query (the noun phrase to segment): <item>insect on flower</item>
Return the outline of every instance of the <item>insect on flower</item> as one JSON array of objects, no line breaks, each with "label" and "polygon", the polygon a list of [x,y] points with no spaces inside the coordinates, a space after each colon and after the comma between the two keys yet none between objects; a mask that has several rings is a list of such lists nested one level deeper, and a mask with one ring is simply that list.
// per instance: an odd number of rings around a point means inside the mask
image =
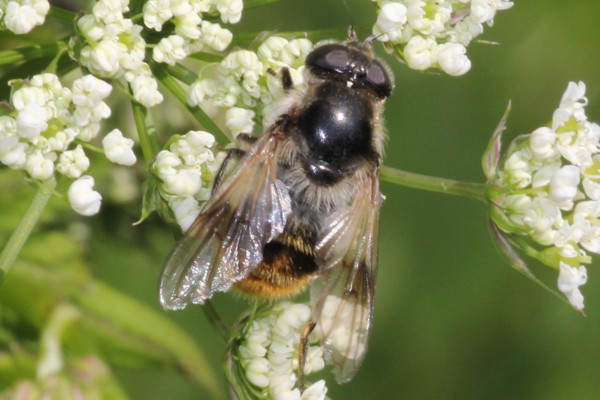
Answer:
[{"label": "insect on flower", "polygon": [[238,137],[239,147],[229,153],[217,177],[212,195],[195,221],[174,248],[165,265],[160,286],[160,301],[165,309],[182,309],[189,303],[202,303],[216,292],[223,292],[233,288],[241,293],[264,298],[284,298],[297,294],[311,284],[314,323],[330,360],[336,365],[337,379],[342,382],[350,380],[364,358],[372,318],[377,262],[379,212],[383,197],[379,188],[379,168],[382,158],[384,136],[382,116],[383,106],[393,87],[392,76],[387,66],[372,55],[371,38],[359,43],[351,29],[348,41],[341,43],[326,43],[318,46],[306,57],[306,79],[302,85],[294,86],[288,71],[282,69],[282,82],[286,94],[273,108],[275,116],[263,136],[257,139],[244,134]]}]

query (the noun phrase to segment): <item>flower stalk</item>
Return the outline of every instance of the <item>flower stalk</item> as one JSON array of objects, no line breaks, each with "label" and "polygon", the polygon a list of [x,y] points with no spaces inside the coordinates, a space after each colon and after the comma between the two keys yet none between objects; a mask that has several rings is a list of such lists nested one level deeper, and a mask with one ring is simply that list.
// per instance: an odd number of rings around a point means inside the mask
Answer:
[{"label": "flower stalk", "polygon": [[383,181],[407,187],[434,192],[465,197],[477,200],[486,203],[485,184],[466,182],[424,175],[396,169],[386,166],[382,166],[380,170],[380,176]]},{"label": "flower stalk", "polygon": [[56,180],[52,178],[40,183],[35,195],[28,209],[15,230],[10,237],[0,256],[0,286],[2,283],[6,274],[7,274],[17,258],[22,248],[36,225],[56,186]]},{"label": "flower stalk", "polygon": [[55,42],[47,43],[11,50],[6,50],[0,51],[0,65],[5,65],[42,58],[58,54],[67,49],[67,44],[62,41],[57,41]]},{"label": "flower stalk", "polygon": [[68,23],[73,23],[77,17],[79,15],[78,14],[72,11],[59,7],[52,5],[51,4],[49,11],[49,16],[53,17]]},{"label": "flower stalk", "polygon": [[146,107],[134,101],[131,101],[134,120],[138,135],[143,156],[146,163],[152,162],[156,155],[160,150],[160,144],[156,135],[156,130],[153,124],[149,122],[149,118]]},{"label": "flower stalk", "polygon": [[192,115],[206,130],[211,132],[218,138],[221,143],[228,143],[229,140],[225,134],[203,110],[199,107],[191,107],[187,101],[187,93],[178,83],[172,75],[167,72],[166,68],[157,66],[154,70],[156,77],[159,81]]}]

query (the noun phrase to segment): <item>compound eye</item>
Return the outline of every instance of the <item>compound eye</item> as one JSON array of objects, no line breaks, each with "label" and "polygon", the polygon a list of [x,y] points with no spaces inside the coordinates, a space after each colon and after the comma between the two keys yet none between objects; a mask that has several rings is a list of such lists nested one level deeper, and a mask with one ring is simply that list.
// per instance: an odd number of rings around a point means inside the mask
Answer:
[{"label": "compound eye", "polygon": [[351,57],[346,47],[341,45],[333,44],[329,45],[326,45],[319,47],[311,52],[306,59],[306,64],[310,66],[325,70],[337,72],[346,72],[351,63]]},{"label": "compound eye", "polygon": [[391,94],[392,86],[389,78],[388,73],[385,67],[377,61],[373,61],[367,70],[366,77],[366,81],[373,86],[382,97],[387,97]]}]

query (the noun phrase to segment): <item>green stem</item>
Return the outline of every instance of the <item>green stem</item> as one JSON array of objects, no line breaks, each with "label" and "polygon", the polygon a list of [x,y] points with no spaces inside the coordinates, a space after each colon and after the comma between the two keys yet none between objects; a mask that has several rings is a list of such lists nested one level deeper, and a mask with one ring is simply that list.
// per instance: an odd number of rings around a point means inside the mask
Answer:
[{"label": "green stem", "polygon": [[91,144],[87,142],[79,141],[78,139],[77,143],[81,145],[84,148],[98,154],[104,155],[105,153],[103,149],[97,146]]},{"label": "green stem", "polygon": [[11,64],[17,62],[41,58],[57,54],[67,48],[67,43],[59,41],[58,42],[46,43],[22,48],[14,50],[8,50],[0,51],[0,65]]},{"label": "green stem", "polygon": [[49,11],[49,16],[59,19],[65,22],[73,24],[72,23],[74,22],[78,15],[77,13],[69,10],[52,5]]},{"label": "green stem", "polygon": [[465,182],[423,175],[395,169],[387,166],[382,166],[380,170],[380,178],[384,181],[400,185],[413,188],[441,193],[466,197],[481,201],[486,203],[485,188],[485,184]]},{"label": "green stem", "polygon": [[159,151],[161,147],[156,134],[156,130],[153,124],[148,121],[148,110],[140,104],[132,100],[132,105],[134,120],[138,134],[143,155],[146,162],[148,163],[152,162]]},{"label": "green stem", "polygon": [[51,196],[53,191],[56,186],[56,180],[52,178],[41,183],[31,204],[17,227],[10,237],[8,242],[0,255],[0,286],[5,276],[11,268],[25,243],[30,235],[47,203]]},{"label": "green stem", "polygon": [[210,300],[206,300],[202,308],[203,311],[208,319],[218,332],[222,338],[226,341],[228,340],[230,330],[221,318],[214,306]]},{"label": "green stem", "polygon": [[268,37],[274,35],[288,39],[292,39],[305,37],[314,43],[322,40],[334,38],[344,38],[346,34],[346,30],[334,29],[324,29],[322,30],[296,31],[279,32],[273,31],[236,33],[232,41],[231,46],[240,46],[245,47],[250,46],[261,42]]},{"label": "green stem", "polygon": [[170,74],[168,69],[158,65],[153,66],[153,71],[156,77],[161,83],[179,102],[182,105],[202,124],[203,128],[215,135],[220,143],[229,143],[230,141],[224,133],[204,111],[199,107],[191,107],[187,102],[187,95],[184,89],[179,84],[174,77]]},{"label": "green stem", "polygon": [[247,10],[253,8],[258,7],[272,3],[274,3],[279,1],[281,0],[245,0],[244,3],[244,9]]},{"label": "green stem", "polygon": [[188,85],[192,84],[198,79],[198,75],[180,64],[176,64],[172,66],[165,66],[165,70],[171,75],[178,80]]}]

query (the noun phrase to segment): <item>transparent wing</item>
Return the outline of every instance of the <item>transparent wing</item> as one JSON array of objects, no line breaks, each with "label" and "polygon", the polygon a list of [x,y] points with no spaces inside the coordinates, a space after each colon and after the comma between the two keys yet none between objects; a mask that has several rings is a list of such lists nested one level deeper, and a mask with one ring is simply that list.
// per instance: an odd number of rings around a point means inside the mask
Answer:
[{"label": "transparent wing", "polygon": [[325,220],[322,226],[324,234],[317,245],[317,249],[323,270],[322,278],[316,281],[311,290],[311,296],[314,304],[313,315],[317,332],[326,351],[326,357],[336,365],[335,373],[338,382],[347,382],[352,378],[361,364],[366,352],[371,325],[377,265],[379,211],[382,199],[379,189],[378,170],[374,170],[358,178],[356,197],[349,206],[336,211]]},{"label": "transparent wing", "polygon": [[189,303],[202,303],[214,293],[228,290],[233,283],[245,277],[249,271],[261,261],[263,246],[283,231],[287,218],[291,211],[291,201],[286,186],[277,178],[278,160],[281,140],[278,136],[266,133],[250,150],[216,190],[199,215],[174,248],[165,265],[162,275],[159,292],[161,304],[165,309],[182,309]]}]

